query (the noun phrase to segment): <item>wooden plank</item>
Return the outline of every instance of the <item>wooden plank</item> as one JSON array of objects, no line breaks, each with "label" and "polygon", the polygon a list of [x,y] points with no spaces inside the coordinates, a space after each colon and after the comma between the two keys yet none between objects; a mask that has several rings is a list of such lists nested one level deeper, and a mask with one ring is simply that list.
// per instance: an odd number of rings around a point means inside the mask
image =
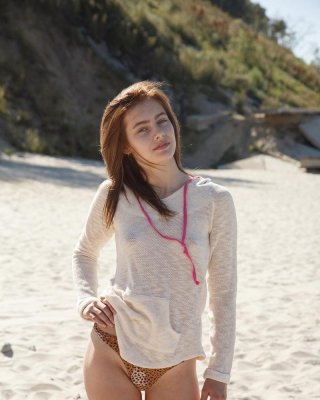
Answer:
[{"label": "wooden plank", "polygon": [[301,157],[299,161],[300,161],[300,166],[304,168],[311,168],[320,169],[320,157]]}]

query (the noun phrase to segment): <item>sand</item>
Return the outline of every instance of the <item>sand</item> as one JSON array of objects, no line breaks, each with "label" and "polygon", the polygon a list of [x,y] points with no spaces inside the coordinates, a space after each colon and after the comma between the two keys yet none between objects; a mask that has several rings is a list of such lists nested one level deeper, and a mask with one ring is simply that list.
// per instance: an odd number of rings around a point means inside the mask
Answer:
[{"label": "sand", "polygon": [[[307,173],[292,164],[261,155],[262,160],[230,168],[191,171],[211,178],[231,190],[236,205],[238,221],[238,261],[237,334],[235,354],[228,394],[228,400],[320,399],[320,319],[319,315],[320,293],[320,204],[320,175]],[[38,399],[86,399],[82,375],[82,361],[92,322],[82,321],[76,312],[71,269],[71,255],[92,198],[98,185],[106,176],[104,164],[78,158],[52,157],[22,153],[12,156],[0,155],[0,231],[1,299],[0,322],[0,399]],[[113,239],[103,249],[100,261],[100,288],[112,276],[115,266],[115,244]],[[208,357],[210,351],[207,307],[203,317],[203,345]],[[206,360],[196,363],[200,389],[203,384],[202,374],[207,364]]]}]

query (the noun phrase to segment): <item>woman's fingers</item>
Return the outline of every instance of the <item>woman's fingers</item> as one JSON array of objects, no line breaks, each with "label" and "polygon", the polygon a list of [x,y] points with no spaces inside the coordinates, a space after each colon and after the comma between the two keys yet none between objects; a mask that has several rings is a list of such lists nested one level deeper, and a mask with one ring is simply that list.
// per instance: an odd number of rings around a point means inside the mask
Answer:
[{"label": "woman's fingers", "polygon": [[94,302],[92,311],[101,321],[107,325],[114,326],[114,320],[113,315],[111,311],[108,307],[108,306],[103,303],[99,301],[95,301],[97,302]]},{"label": "woman's fingers", "polygon": [[102,301],[101,301],[97,303],[97,307],[98,307],[107,315],[110,320],[114,323],[114,310],[112,306],[112,305],[107,302],[107,304],[106,304]]},{"label": "woman's fingers", "polygon": [[112,326],[110,327],[114,326],[112,323],[101,310],[94,306],[91,313],[92,317],[93,315],[92,320],[103,327]]},{"label": "woman's fingers", "polygon": [[112,311],[115,315],[117,313],[113,306],[109,303],[105,297],[101,296],[100,297],[101,302],[103,302],[103,303],[108,305],[109,307],[109,309],[110,307]]},{"label": "woman's fingers", "polygon": [[113,311],[115,311],[113,307],[106,304],[101,300],[97,299],[93,301],[84,309],[83,313],[86,319],[89,319],[95,322],[103,327],[105,327],[109,326],[114,327],[114,316]]}]

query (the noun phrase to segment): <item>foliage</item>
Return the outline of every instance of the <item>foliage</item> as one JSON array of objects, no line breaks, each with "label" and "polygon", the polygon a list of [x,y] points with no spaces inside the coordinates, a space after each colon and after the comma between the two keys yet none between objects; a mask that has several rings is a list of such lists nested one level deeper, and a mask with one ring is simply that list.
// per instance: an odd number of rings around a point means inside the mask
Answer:
[{"label": "foliage", "polygon": [[[164,80],[173,85],[176,98],[180,100],[181,117],[191,106],[190,97],[201,86],[211,99],[225,102],[239,112],[245,113],[248,96],[263,108],[288,105],[300,107],[315,107],[320,104],[320,69],[315,65],[310,66],[294,56],[290,49],[279,45],[286,41],[290,33],[282,20],[268,20],[262,7],[247,0],[135,0],[15,0],[2,4],[1,9],[4,22],[1,27],[0,45],[8,43],[8,58],[0,57],[0,118],[7,120],[7,132],[14,140],[32,151],[44,151],[54,153],[98,156],[97,143],[91,139],[97,137],[97,113],[90,115],[84,111],[84,120],[79,120],[72,103],[78,99],[69,99],[61,83],[55,80],[55,71],[50,69],[49,62],[41,57],[35,49],[31,34],[9,18],[6,8],[16,7],[23,16],[33,12],[39,22],[42,16],[50,16],[50,23],[63,39],[63,48],[53,48],[57,53],[81,48],[88,59],[87,63],[100,70],[95,77],[97,104],[102,105],[107,99],[106,89],[115,82],[114,89],[109,89],[108,96],[116,94],[116,88],[127,86],[132,80],[129,76],[139,80],[153,78]],[[115,72],[92,51],[88,43],[88,38],[97,44],[104,44],[110,53],[109,57],[122,64],[124,71]],[[13,43],[21,57],[17,63],[10,62]],[[40,24],[33,27],[38,35],[45,35]],[[225,91],[232,91],[232,99],[221,94]],[[71,79],[66,71],[66,80]]]}]

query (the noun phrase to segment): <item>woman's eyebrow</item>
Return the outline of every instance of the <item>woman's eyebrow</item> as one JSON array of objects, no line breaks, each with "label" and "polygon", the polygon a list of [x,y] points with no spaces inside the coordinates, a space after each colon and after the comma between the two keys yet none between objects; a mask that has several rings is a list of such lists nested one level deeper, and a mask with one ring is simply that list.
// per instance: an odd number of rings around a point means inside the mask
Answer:
[{"label": "woman's eyebrow", "polygon": [[[139,125],[149,122],[149,120],[143,120],[145,121],[140,121],[135,124],[132,129],[134,129]],[[167,115],[166,114],[165,112],[161,112],[155,116],[155,119],[159,117],[159,116],[163,114],[163,115]]]}]

